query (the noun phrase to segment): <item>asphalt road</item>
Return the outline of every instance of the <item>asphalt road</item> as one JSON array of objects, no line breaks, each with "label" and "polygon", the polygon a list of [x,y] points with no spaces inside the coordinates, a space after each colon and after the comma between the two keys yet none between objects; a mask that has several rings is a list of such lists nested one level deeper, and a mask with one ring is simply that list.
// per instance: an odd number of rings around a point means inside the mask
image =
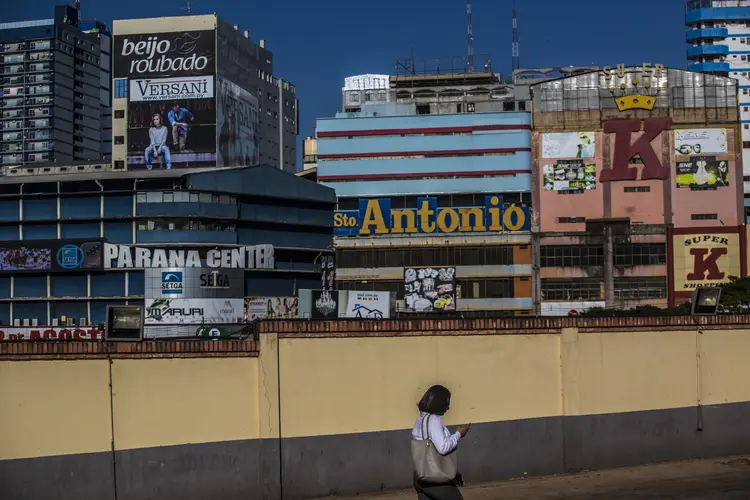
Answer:
[{"label": "asphalt road", "polygon": [[[551,500],[569,499],[574,500],[605,499],[609,500],[642,499],[681,499],[704,500],[715,499],[750,500],[750,459],[742,457],[729,458],[662,464],[605,471],[590,471],[572,475],[514,480],[484,485],[469,485],[462,490],[465,500],[527,500],[532,499]],[[417,497],[412,490],[381,495],[351,497],[360,500],[413,500]]]}]

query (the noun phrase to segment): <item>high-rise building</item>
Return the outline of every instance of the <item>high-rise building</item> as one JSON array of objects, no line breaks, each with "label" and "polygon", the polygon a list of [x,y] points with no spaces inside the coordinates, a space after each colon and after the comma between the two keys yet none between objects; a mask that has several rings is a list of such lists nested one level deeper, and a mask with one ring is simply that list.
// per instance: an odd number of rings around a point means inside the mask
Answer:
[{"label": "high-rise building", "polygon": [[[272,56],[264,40],[254,43],[248,33],[212,14],[207,15],[121,20],[114,21],[113,75],[114,89],[113,124],[113,168],[234,166],[264,164],[294,173],[296,169],[296,138],[298,134],[298,103],[295,86],[274,76]],[[163,141],[159,156],[149,149],[155,138]]]},{"label": "high-rise building", "polygon": [[[686,5],[685,18],[686,25],[690,28],[686,36],[688,44],[687,56],[690,61],[688,70],[732,77],[739,81],[740,119],[742,123],[742,150],[744,169],[744,193],[750,193],[750,0],[689,0]],[[710,98],[714,96],[697,94],[693,97],[697,101]]]},{"label": "high-rise building", "polygon": [[104,24],[95,21],[93,27],[85,28],[76,9],[69,6],[56,6],[53,19],[6,23],[0,24],[0,80],[2,87],[0,98],[0,165],[16,165],[53,162],[58,164],[101,159],[109,154],[110,147],[107,136],[108,110],[110,106],[109,79],[109,32]]}]

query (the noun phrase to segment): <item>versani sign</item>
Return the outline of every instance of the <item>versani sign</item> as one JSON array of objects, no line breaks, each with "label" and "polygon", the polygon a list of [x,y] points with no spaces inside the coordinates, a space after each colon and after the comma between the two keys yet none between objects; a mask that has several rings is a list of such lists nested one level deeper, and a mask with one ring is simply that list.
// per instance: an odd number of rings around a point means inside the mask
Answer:
[{"label": "versani sign", "polygon": [[104,269],[181,268],[200,268],[257,269],[271,269],[275,268],[274,253],[274,247],[270,245],[261,245],[237,247],[216,247],[200,249],[179,249],[151,248],[104,243]]},{"label": "versani sign", "polygon": [[130,102],[146,101],[181,100],[214,98],[214,80],[212,75],[197,77],[187,77],[135,80],[130,80]]}]

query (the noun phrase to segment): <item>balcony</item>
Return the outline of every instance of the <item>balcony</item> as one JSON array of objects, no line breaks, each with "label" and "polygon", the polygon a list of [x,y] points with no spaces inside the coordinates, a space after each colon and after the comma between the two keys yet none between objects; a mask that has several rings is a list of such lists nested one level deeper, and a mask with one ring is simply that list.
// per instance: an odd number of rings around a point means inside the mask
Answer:
[{"label": "balcony", "polygon": [[688,5],[688,9],[686,9],[685,20],[687,26],[691,26],[699,22],[712,21],[739,21],[750,20],[750,6],[738,7],[700,8],[691,10]]},{"label": "balcony", "polygon": [[693,59],[702,56],[725,56],[729,54],[729,49],[727,45],[699,45],[699,46],[688,47],[687,54],[688,58]]},{"label": "balcony", "polygon": [[730,71],[730,67],[729,63],[725,62],[707,62],[705,63],[693,63],[688,65],[688,70],[696,72],[709,72],[713,73],[718,72],[727,73]]},{"label": "balcony", "polygon": [[728,28],[705,28],[703,29],[697,29],[689,30],[686,34],[686,40],[691,43],[701,39],[716,38],[724,39],[728,37]]}]

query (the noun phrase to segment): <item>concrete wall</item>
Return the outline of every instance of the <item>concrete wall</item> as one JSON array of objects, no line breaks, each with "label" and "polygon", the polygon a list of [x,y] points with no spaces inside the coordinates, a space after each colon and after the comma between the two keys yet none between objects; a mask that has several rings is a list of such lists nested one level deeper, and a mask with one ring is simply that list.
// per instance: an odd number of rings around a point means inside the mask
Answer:
[{"label": "concrete wall", "polygon": [[0,416],[0,489],[7,498],[112,498],[115,487],[118,499],[279,498],[292,499],[369,492],[411,485],[409,431],[417,414],[416,403],[428,386],[441,382],[453,391],[452,407],[445,420],[451,426],[470,421],[476,424],[460,448],[460,468],[470,482],[746,452],[750,451],[750,388],[744,382],[750,375],[745,358],[750,346],[750,317],[733,316],[702,319],[676,317],[666,318],[539,319],[347,322],[266,322],[260,325],[258,358],[255,342],[106,344],[62,343],[35,344],[7,343],[0,345],[0,399],[6,403]]}]

